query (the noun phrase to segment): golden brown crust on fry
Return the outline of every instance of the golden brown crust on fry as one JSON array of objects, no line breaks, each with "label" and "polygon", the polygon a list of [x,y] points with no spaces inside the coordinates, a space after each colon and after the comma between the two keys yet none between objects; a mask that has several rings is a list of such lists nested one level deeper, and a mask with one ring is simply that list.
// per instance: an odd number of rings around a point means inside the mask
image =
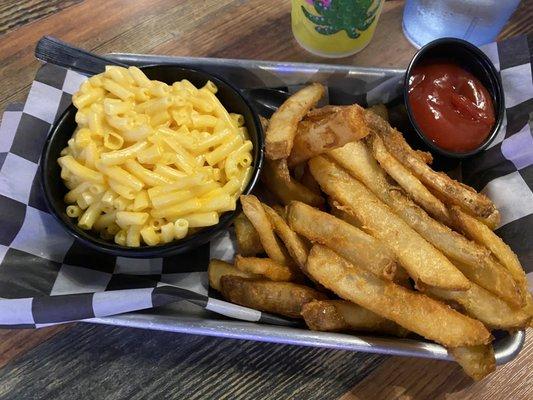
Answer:
[{"label": "golden brown crust on fry", "polygon": [[403,337],[407,335],[408,331],[393,322],[386,319],[366,309],[348,301],[342,300],[317,300],[304,304],[301,314],[310,330],[323,331],[345,331],[368,332],[375,332]]},{"label": "golden brown crust on fry", "polygon": [[266,157],[271,160],[275,160],[289,157],[293,145],[293,141],[297,130],[297,124],[318,101],[325,94],[325,87],[319,83],[314,83],[307,86],[295,93],[287,99],[271,117],[266,131],[265,144]]},{"label": "golden brown crust on fry", "polygon": [[516,255],[507,244],[489,228],[475,218],[465,213],[458,206],[451,206],[450,211],[456,224],[463,232],[466,235],[478,243],[487,247],[500,261],[506,269],[510,272],[517,283],[524,285],[526,281],[525,273],[519,260]]},{"label": "golden brown crust on fry", "polygon": [[242,213],[235,218],[234,223],[238,250],[241,255],[246,256],[254,256],[264,252],[259,236],[251,223],[245,215]]},{"label": "golden brown crust on fry", "polygon": [[399,324],[406,329],[448,347],[456,347],[468,345],[488,344],[491,340],[491,336],[482,323],[461,314],[447,306],[420,293],[412,291],[388,281],[383,280],[368,272],[355,266],[324,246],[316,245],[312,248],[308,258],[307,269],[312,276],[327,288],[333,291],[342,298],[353,302]]},{"label": "golden brown crust on fry", "polygon": [[496,370],[496,363],[494,351],[492,345],[488,344],[489,345],[466,346],[448,349],[455,360],[472,379],[479,381]]},{"label": "golden brown crust on fry", "polygon": [[[381,167],[373,160],[369,149],[361,143],[351,143],[344,147],[331,152],[330,156],[341,164],[352,175],[358,179],[395,212],[400,218],[425,239],[448,257],[453,263],[466,277],[518,307],[523,305],[524,299],[510,274],[500,265],[492,259],[488,250],[471,241],[439,222],[431,218],[425,211],[404,195],[402,191],[390,185]],[[380,139],[378,138],[374,142],[379,148]],[[403,166],[398,166],[401,174]],[[448,215],[449,223],[452,217]],[[410,186],[416,185],[411,182]],[[425,189],[421,187],[419,191]]]},{"label": "golden brown crust on fry", "polygon": [[288,159],[289,166],[293,166],[301,163],[315,156],[344,145],[349,142],[363,138],[370,133],[364,119],[364,109],[357,105],[354,105],[340,108],[335,112],[329,114],[318,120],[303,120],[298,124],[298,128],[291,153]]},{"label": "golden brown crust on fry", "polygon": [[397,259],[415,281],[424,283],[430,286],[459,290],[465,290],[471,285],[464,275],[439,251],[429,243],[374,195],[362,184],[337,165],[323,157],[319,156],[309,160],[311,171],[323,190],[334,199],[350,210],[363,224],[366,231],[386,244],[395,254]]},{"label": "golden brown crust on fry", "polygon": [[273,281],[292,281],[296,278],[289,267],[288,267],[268,258],[246,257],[242,257],[241,255],[237,255],[235,259],[235,267],[241,271],[259,276],[262,276]]},{"label": "golden brown crust on fry", "polygon": [[392,279],[395,273],[396,267],[393,253],[383,243],[350,224],[324,212],[320,211],[301,202],[293,202],[289,205],[287,219],[291,228],[311,241],[325,245],[334,250],[352,262],[385,279]]},{"label": "golden brown crust on fry", "polygon": [[481,321],[487,326],[493,329],[516,329],[523,328],[531,317],[531,313],[527,308],[519,309],[513,307],[487,290],[472,282],[471,288],[465,291],[450,291],[434,288],[425,289],[424,291],[434,297],[447,302],[454,302],[460,305],[466,314]]},{"label": "golden brown crust on fry", "polygon": [[273,228],[260,201],[254,195],[241,195],[240,198],[243,211],[246,216],[254,227],[258,234],[262,245],[265,251],[270,258],[284,265],[289,265],[291,261],[285,250],[274,234]]},{"label": "golden brown crust on fry", "polygon": [[482,194],[478,193],[471,188],[452,179],[442,172],[436,172],[423,162],[413,152],[399,132],[393,129],[388,129],[388,132],[379,131],[379,134],[388,150],[403,164],[411,170],[424,184],[429,186],[440,193],[449,203],[461,206],[475,215],[482,217],[489,217],[495,210],[495,206],[489,198]]},{"label": "golden brown crust on fry", "polygon": [[248,279],[235,276],[223,276],[220,281],[220,290],[224,298],[234,303],[262,311],[274,313],[296,318],[301,318],[301,310],[303,305],[311,301],[318,300],[327,298],[323,293],[309,287],[289,282],[277,282],[265,280],[252,279]]},{"label": "golden brown crust on fry", "polygon": [[300,183],[292,179],[288,182],[282,177],[277,169],[268,160],[264,165],[262,175],[262,179],[267,188],[285,205],[287,205],[292,201],[301,201],[312,206],[319,207],[324,204],[324,199],[319,195],[313,192]]},{"label": "golden brown crust on fry", "polygon": [[381,166],[407,193],[413,200],[422,207],[435,218],[451,227],[451,218],[445,204],[437,198],[406,168],[388,152],[383,143],[382,139],[377,135],[371,135],[369,138],[369,144],[372,150],[374,156]]},{"label": "golden brown crust on fry", "polygon": [[251,278],[258,277],[257,275],[247,272],[242,271],[236,268],[232,265],[226,262],[217,259],[213,259],[209,261],[208,271],[208,275],[209,285],[216,290],[220,291],[220,280],[222,276],[228,275],[232,275],[239,276],[245,278]]},{"label": "golden brown crust on fry", "polygon": [[284,219],[274,210],[266,205],[262,205],[273,226],[275,231],[284,243],[288,252],[292,258],[300,268],[304,268],[309,250],[306,243],[299,237],[297,233],[292,230]]}]

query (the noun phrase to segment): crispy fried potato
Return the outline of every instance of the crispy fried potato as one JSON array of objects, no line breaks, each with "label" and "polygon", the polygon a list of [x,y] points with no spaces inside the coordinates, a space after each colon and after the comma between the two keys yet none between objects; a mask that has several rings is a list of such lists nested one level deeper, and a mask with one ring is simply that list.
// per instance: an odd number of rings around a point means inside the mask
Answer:
[{"label": "crispy fried potato", "polygon": [[434,288],[429,288],[423,291],[432,296],[447,302],[453,302],[459,304],[467,315],[479,320],[492,329],[519,329],[525,326],[532,316],[530,311],[526,308],[518,309],[511,307],[504,301],[485,289],[472,282],[470,289],[463,291],[450,291]]},{"label": "crispy fried potato", "polygon": [[325,245],[357,265],[385,279],[392,279],[395,273],[396,265],[392,251],[378,240],[350,224],[324,212],[320,211],[301,202],[292,202],[288,208],[288,222],[291,228],[311,241]]},{"label": "crispy fried potato", "polygon": [[448,349],[450,353],[458,364],[462,367],[466,374],[470,376],[474,380],[478,381],[495,371],[496,367],[495,354],[492,345],[488,344],[489,345],[466,346]]},{"label": "crispy fried potato", "polygon": [[243,210],[244,213],[254,227],[258,234],[262,245],[267,255],[272,259],[284,265],[288,265],[292,262],[285,250],[274,234],[273,228],[260,201],[254,195],[241,195],[240,198]]},{"label": "crispy fried potato", "polygon": [[455,290],[464,290],[470,288],[470,283],[462,273],[439,251],[429,243],[375,196],[361,183],[335,164],[322,156],[318,156],[309,161],[312,174],[326,193],[345,207],[362,222],[365,229],[388,246],[395,254],[397,259],[415,281],[426,285]]},{"label": "crispy fried potato", "polygon": [[288,252],[292,258],[300,268],[304,268],[309,250],[306,243],[299,237],[297,233],[292,230],[284,219],[274,210],[266,205],[262,205],[266,213],[277,234],[283,242]]},{"label": "crispy fried potato", "polygon": [[[491,200],[486,196],[477,192],[471,188],[452,179],[442,172],[437,172],[433,170],[424,162],[419,157],[409,146],[405,141],[401,133],[390,127],[390,125],[378,117],[379,118],[373,118],[369,125],[377,119],[382,120],[377,124],[373,125],[374,129],[383,140],[386,148],[405,166],[426,185],[439,193],[448,203],[460,206],[474,215],[481,217],[488,217],[496,210],[495,206]],[[365,119],[369,122],[369,117]],[[372,114],[368,113],[367,116]]]},{"label": "crispy fried potato", "polygon": [[445,204],[433,195],[414,175],[389,153],[383,144],[382,139],[377,135],[372,135],[369,139],[369,143],[372,149],[374,157],[379,163],[382,168],[399,184],[412,199],[429,213],[433,217],[451,227],[451,217]]},{"label": "crispy fried potato", "polygon": [[263,181],[269,190],[285,205],[289,204],[292,201],[297,200],[316,207],[321,207],[324,203],[324,199],[319,195],[313,192],[300,183],[292,179],[287,182],[277,168],[267,161],[264,165],[262,175]]},{"label": "crispy fried potato", "polygon": [[318,120],[310,120],[304,119],[298,124],[298,128],[291,153],[288,159],[288,163],[291,167],[301,163],[315,156],[344,145],[349,142],[363,138],[370,133],[363,116],[365,110],[357,105],[352,105],[340,108],[335,112],[329,114]]},{"label": "crispy fried potato", "polygon": [[245,215],[242,213],[235,218],[234,223],[238,250],[241,255],[246,256],[254,256],[263,253],[264,250],[257,232],[254,227]]},{"label": "crispy fried potato", "polygon": [[285,182],[290,185],[291,179],[290,172],[288,167],[287,160],[288,159],[281,159],[279,160],[273,160],[269,161],[269,163],[275,171],[276,176],[279,176]]},{"label": "crispy fried potato", "polygon": [[492,214],[485,218],[479,217],[474,217],[478,220],[487,226],[489,229],[494,230],[499,226],[501,220],[501,216],[498,210],[495,210]]},{"label": "crispy fried potato", "polygon": [[237,255],[235,259],[235,267],[241,271],[258,276],[261,276],[273,281],[292,281],[296,278],[289,267],[288,267],[268,258],[244,257]]},{"label": "crispy fried potato", "polygon": [[525,273],[519,260],[516,255],[507,244],[489,228],[475,218],[465,213],[459,207],[453,206],[449,209],[456,224],[463,232],[466,235],[478,243],[487,247],[499,260],[502,264],[511,274],[516,282],[523,286],[527,285]]},{"label": "crispy fried potato", "polygon": [[432,164],[433,161],[433,157],[431,153],[429,152],[418,150],[414,150],[415,153],[421,161],[427,164]]},{"label": "crispy fried potato", "polygon": [[316,331],[330,331],[328,332],[343,331],[372,332],[387,334],[402,337],[407,336],[408,331],[395,323],[351,302],[343,300],[317,300],[305,304],[302,308],[301,314],[309,328]]},{"label": "crispy fried potato", "polygon": [[265,280],[252,279],[248,279],[236,276],[223,276],[220,281],[220,291],[225,299],[237,304],[262,311],[274,313],[296,318],[301,318],[301,310],[303,305],[311,301],[325,299],[325,295],[317,290],[301,285],[289,282],[277,282]]},{"label": "crispy fried potato", "polygon": [[265,143],[266,157],[271,160],[288,158],[292,150],[294,138],[296,134],[298,122],[302,120],[309,110],[316,105],[325,92],[324,86],[319,83],[314,83],[307,86],[295,93],[287,99],[271,117],[266,132]]},{"label": "crispy fried potato", "polygon": [[208,272],[208,278],[210,287],[220,291],[220,280],[222,276],[228,275],[232,275],[239,276],[245,278],[255,278],[259,276],[257,275],[240,270],[228,263],[217,259],[213,259],[209,261]]},{"label": "crispy fried potato", "polygon": [[382,280],[371,273],[350,263],[331,250],[321,245],[315,245],[311,250],[308,258],[307,269],[312,276],[327,288],[333,291],[342,298],[353,302],[385,318],[393,321],[408,330],[416,333],[447,347],[456,347],[469,345],[488,344],[491,340],[491,336],[482,323],[463,315],[447,306],[421,293],[412,291],[388,281]]},{"label": "crispy fried potato", "polygon": [[366,109],[367,112],[372,112],[380,117],[384,120],[389,122],[389,116],[387,108],[384,104],[376,104]]},{"label": "crispy fried potato", "polygon": [[330,156],[351,174],[363,183],[382,201],[386,204],[413,229],[453,261],[454,265],[468,278],[512,304],[520,308],[524,303],[525,299],[509,273],[491,257],[489,252],[481,246],[468,240],[441,223],[433,219],[421,208],[415,204],[402,193],[389,184],[382,169],[372,158],[370,150],[362,143],[356,142],[331,152]]},{"label": "crispy fried potato", "polygon": [[336,201],[329,198],[328,202],[331,208],[331,214],[340,219],[358,228],[362,229],[362,225],[361,221],[357,219],[358,218],[350,213],[348,208],[344,207]]}]

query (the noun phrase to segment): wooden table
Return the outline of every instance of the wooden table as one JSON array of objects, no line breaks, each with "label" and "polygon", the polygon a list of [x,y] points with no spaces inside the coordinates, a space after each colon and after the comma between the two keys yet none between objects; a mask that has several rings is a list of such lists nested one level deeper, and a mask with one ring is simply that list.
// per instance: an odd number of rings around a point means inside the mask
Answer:
[{"label": "wooden table", "polygon": [[[480,383],[472,383],[454,363],[407,358],[385,357],[356,353],[214,338],[91,325],[79,323],[33,331],[23,330],[0,330],[0,398],[24,399],[121,398],[216,398],[387,399],[533,399],[533,340],[528,338],[524,349],[518,358]],[[49,34],[96,52],[129,52],[176,55],[320,62],[324,61],[304,51],[295,43],[290,30],[290,1],[172,0],[3,0],[0,4],[0,75],[2,79],[0,110],[8,103],[24,99],[38,66],[33,54],[35,43],[42,35]],[[325,61],[362,66],[401,67],[406,65],[415,51],[400,32],[403,1],[388,1],[385,5],[374,39],[364,51],[352,57]],[[533,1],[524,1],[500,36],[504,38],[532,31]]]}]

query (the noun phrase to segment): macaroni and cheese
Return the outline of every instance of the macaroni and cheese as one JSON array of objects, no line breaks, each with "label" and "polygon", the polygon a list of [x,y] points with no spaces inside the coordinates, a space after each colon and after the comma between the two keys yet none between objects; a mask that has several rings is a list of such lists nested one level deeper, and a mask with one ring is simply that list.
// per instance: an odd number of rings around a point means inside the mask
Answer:
[{"label": "macaroni and cheese", "polygon": [[252,143],[249,139],[242,115],[229,113],[216,97],[217,87],[210,80],[200,89],[186,79],[169,85],[148,78],[139,68],[108,66],[104,73],[89,78],[73,96],[73,103],[77,109],[76,120],[78,127],[57,161],[61,167],[61,177],[69,190],[65,197],[67,216],[76,219],[80,229],[96,231],[103,238],[124,246],[137,247],[143,244],[153,246],[182,238],[200,228],[217,224],[222,213],[235,209],[237,199],[248,182],[252,169]]}]

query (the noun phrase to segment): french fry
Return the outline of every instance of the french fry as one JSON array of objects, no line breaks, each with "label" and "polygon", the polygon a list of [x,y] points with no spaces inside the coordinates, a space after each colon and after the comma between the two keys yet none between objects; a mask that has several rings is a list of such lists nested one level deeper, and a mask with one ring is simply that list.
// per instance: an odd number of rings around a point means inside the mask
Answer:
[{"label": "french fry", "polygon": [[448,347],[456,347],[470,345],[488,344],[491,340],[490,332],[480,322],[463,315],[447,306],[421,293],[412,291],[388,281],[382,280],[371,273],[350,263],[331,250],[321,245],[316,245],[311,249],[308,259],[307,270],[316,280],[342,298],[353,302],[385,318],[393,321],[408,330]]},{"label": "french fry", "polygon": [[329,198],[329,202],[331,209],[331,214],[340,219],[351,224],[352,225],[358,228],[362,228],[362,223],[353,215],[346,211],[346,207],[344,207],[339,203]]},{"label": "french fry", "polygon": [[314,107],[325,92],[324,86],[319,83],[314,83],[307,86],[295,93],[286,100],[271,117],[266,132],[265,143],[266,157],[271,160],[288,158],[292,150],[294,138],[296,134],[298,124],[312,107]]},{"label": "french fry", "polygon": [[342,169],[322,156],[318,156],[309,161],[312,174],[319,183],[323,191],[345,207],[361,221],[366,231],[386,244],[394,253],[399,262],[416,282],[431,286],[459,290],[465,290],[470,287],[470,283],[462,273],[439,251],[429,243],[368,190],[365,186]]},{"label": "french fry", "polygon": [[522,328],[525,326],[532,316],[531,311],[526,308],[518,309],[513,307],[487,290],[472,282],[470,289],[463,291],[451,291],[434,288],[429,288],[423,291],[432,296],[444,301],[457,303],[461,306],[465,313],[471,317],[479,320],[492,329],[509,329],[507,330]]},{"label": "french fry", "polygon": [[507,244],[489,228],[475,218],[465,213],[458,207],[452,206],[450,210],[456,224],[463,232],[466,235],[478,243],[485,246],[494,254],[513,277],[515,281],[523,287],[527,285],[525,273],[520,262],[515,254]]},{"label": "french fry", "polygon": [[340,147],[349,142],[358,140],[368,135],[370,131],[366,125],[364,118],[364,109],[357,105],[350,105],[352,106],[339,107],[336,111],[324,116],[323,118],[311,120],[305,119],[299,123],[291,153],[288,159],[288,163],[291,167],[301,163],[315,156],[323,153],[335,148]]},{"label": "french fry", "polygon": [[496,369],[496,364],[494,350],[491,344],[486,345],[466,346],[448,349],[455,360],[471,378],[477,381],[481,380]]},{"label": "french fry", "polygon": [[288,205],[292,201],[297,200],[316,207],[321,207],[324,203],[324,199],[301,184],[293,179],[287,182],[277,168],[267,161],[264,165],[262,176],[263,181],[267,187],[284,205]]},{"label": "french fry", "polygon": [[382,139],[377,135],[372,135],[369,139],[369,143],[371,147],[374,158],[378,161],[380,165],[405,191],[412,199],[429,213],[433,217],[451,227],[451,217],[445,204],[433,195],[414,175],[389,153],[383,144]]},{"label": "french fry", "polygon": [[248,279],[236,276],[223,276],[220,280],[220,290],[224,298],[234,303],[262,311],[274,313],[296,318],[301,318],[301,310],[303,305],[311,301],[325,299],[325,295],[317,290],[301,285],[289,282],[277,282],[265,280],[252,279]]},{"label": "french fry", "polygon": [[304,268],[309,250],[306,243],[299,237],[297,233],[292,230],[284,219],[274,210],[263,203],[263,207],[275,231],[284,243],[289,254],[300,268]]},{"label": "french fry", "polygon": [[241,255],[246,256],[254,256],[264,252],[258,233],[245,215],[242,213],[235,218],[234,223],[238,250]]},{"label": "french fry", "polygon": [[232,265],[226,262],[217,259],[213,259],[209,261],[208,270],[208,278],[210,286],[220,292],[220,280],[222,276],[229,275],[233,275],[245,278],[255,278],[259,276],[257,275],[243,271],[238,269]]},{"label": "french fry", "polygon": [[348,171],[352,175],[367,186],[378,198],[386,204],[413,229],[453,261],[454,265],[468,278],[512,304],[520,308],[524,303],[525,299],[509,273],[491,257],[489,252],[484,248],[468,240],[441,223],[433,219],[421,208],[416,205],[402,193],[389,184],[382,169],[372,157],[370,150],[362,142],[355,142],[329,153],[331,157]]},{"label": "french fry", "polygon": [[405,337],[409,332],[395,323],[384,318],[366,309],[348,301],[342,300],[316,300],[305,304],[302,308],[301,314],[309,328],[316,331],[327,331],[331,332],[342,331],[374,332],[393,335],[400,337]]},{"label": "french fry", "polygon": [[322,244],[330,248],[350,261],[385,279],[392,279],[395,273],[396,265],[392,251],[376,239],[350,224],[324,212],[320,211],[301,202],[292,202],[288,208],[288,221],[291,228],[301,235],[313,242]]},{"label": "french fry", "polygon": [[261,276],[273,281],[292,281],[296,279],[290,268],[284,265],[278,263],[268,258],[244,257],[237,255],[235,259],[235,267],[239,270],[257,276]]},{"label": "french fry", "polygon": [[405,166],[426,185],[439,193],[447,202],[461,207],[473,215],[481,217],[487,217],[493,213],[496,209],[492,201],[484,195],[477,192],[471,188],[452,179],[443,173],[434,171],[424,162],[416,154],[405,141],[401,133],[390,127],[388,123],[370,112],[365,115],[365,120],[382,139],[386,148]]},{"label": "french fry", "polygon": [[289,265],[291,261],[285,250],[274,234],[273,228],[260,201],[254,195],[241,195],[240,198],[243,211],[246,216],[254,227],[257,232],[263,247],[267,255],[272,259],[284,265]]},{"label": "french fry", "polygon": [[487,226],[489,229],[494,230],[499,226],[501,220],[501,216],[498,210],[496,210],[486,218],[478,217],[474,217],[478,220]]}]

